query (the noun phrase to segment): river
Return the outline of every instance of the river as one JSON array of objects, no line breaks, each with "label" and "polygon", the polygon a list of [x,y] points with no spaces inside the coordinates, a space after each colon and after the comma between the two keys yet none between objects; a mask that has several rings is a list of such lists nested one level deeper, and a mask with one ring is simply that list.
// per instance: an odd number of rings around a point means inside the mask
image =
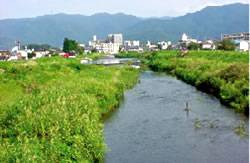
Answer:
[{"label": "river", "polygon": [[[137,84],[134,88],[125,92],[124,98],[121,102],[119,109],[112,113],[104,122],[104,132],[105,142],[110,151],[105,154],[105,162],[108,163],[246,163],[249,159],[249,144],[248,139],[235,134],[234,131],[238,123],[243,122],[246,124],[246,129],[248,132],[248,118],[241,114],[239,114],[221,104],[217,98],[202,92],[198,90],[194,87],[163,73],[159,73],[148,71],[144,73],[140,74],[141,83]],[[187,101],[189,106],[189,111],[185,110],[186,106]],[[195,126],[195,120],[197,125],[198,127]]]}]

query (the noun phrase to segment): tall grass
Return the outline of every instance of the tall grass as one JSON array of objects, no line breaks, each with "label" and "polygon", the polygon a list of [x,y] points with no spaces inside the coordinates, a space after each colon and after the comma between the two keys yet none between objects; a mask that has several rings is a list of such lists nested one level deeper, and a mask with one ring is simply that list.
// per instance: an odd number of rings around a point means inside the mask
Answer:
[{"label": "tall grass", "polygon": [[160,71],[164,71],[176,76],[190,84],[191,84],[204,91],[210,93],[214,95],[220,99],[222,103],[226,104],[234,108],[239,112],[244,112],[247,116],[249,113],[249,54],[246,52],[239,52],[217,51],[191,51],[182,58],[178,56],[180,56],[180,52],[176,51],[167,51],[163,52],[159,52],[157,55],[150,57],[149,65],[153,70]]},{"label": "tall grass", "polygon": [[87,66],[79,64],[79,60],[65,59],[61,57],[55,57],[53,58],[42,58],[35,61],[17,62],[1,62],[0,67],[1,71],[0,80],[0,162],[102,162],[106,149],[103,136],[103,124],[101,120],[102,115],[119,105],[119,100],[123,95],[125,89],[131,88],[138,80],[138,71],[132,68],[126,67]]}]

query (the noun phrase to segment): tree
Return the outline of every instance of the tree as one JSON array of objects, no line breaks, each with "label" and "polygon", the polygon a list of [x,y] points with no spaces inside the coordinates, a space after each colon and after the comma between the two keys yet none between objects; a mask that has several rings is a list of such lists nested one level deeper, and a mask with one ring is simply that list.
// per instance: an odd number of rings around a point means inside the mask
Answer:
[{"label": "tree", "polygon": [[[52,48],[52,46],[48,44],[41,44],[43,45],[37,44],[29,44],[27,45],[26,45],[28,49],[40,50],[38,49],[48,50]],[[25,47],[24,45],[23,48]]]},{"label": "tree", "polygon": [[35,57],[36,55],[33,51],[32,53],[28,53],[28,57],[29,59]]},{"label": "tree", "polygon": [[77,42],[78,41],[67,39],[69,38],[65,38],[64,40],[63,47],[63,51],[67,53],[69,53],[69,51],[73,50],[77,52],[75,53],[82,54],[83,54],[84,50],[84,48],[80,46]]},{"label": "tree", "polygon": [[90,51],[93,53],[97,53],[97,49],[95,48],[94,48]]},{"label": "tree", "polygon": [[192,50],[197,50],[201,47],[200,46],[198,43],[192,42],[188,44],[187,49]]},{"label": "tree", "polygon": [[168,45],[167,50],[172,50],[173,49],[171,45]]},{"label": "tree", "polygon": [[162,45],[160,44],[156,45],[158,46],[158,49],[162,50]]},{"label": "tree", "polygon": [[51,45],[47,44],[42,44],[41,46],[40,44],[40,49],[49,50],[51,49]]},{"label": "tree", "polygon": [[217,42],[217,49],[222,50],[234,51],[236,47],[236,46],[231,40],[227,39],[223,39],[222,41]]}]

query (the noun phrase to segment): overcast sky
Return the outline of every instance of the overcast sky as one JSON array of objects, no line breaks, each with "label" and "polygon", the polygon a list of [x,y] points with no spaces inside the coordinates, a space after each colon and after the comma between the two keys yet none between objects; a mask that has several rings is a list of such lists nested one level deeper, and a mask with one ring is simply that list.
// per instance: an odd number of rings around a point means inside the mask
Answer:
[{"label": "overcast sky", "polygon": [[114,13],[121,12],[141,17],[150,17],[173,16],[178,16],[183,15],[189,12],[194,12],[203,8],[206,6],[214,6],[233,3],[238,3],[238,2],[247,4],[250,0],[0,0],[0,19],[13,18],[35,17],[47,14],[65,13],[72,14],[76,14],[91,15],[97,13],[103,12]]}]

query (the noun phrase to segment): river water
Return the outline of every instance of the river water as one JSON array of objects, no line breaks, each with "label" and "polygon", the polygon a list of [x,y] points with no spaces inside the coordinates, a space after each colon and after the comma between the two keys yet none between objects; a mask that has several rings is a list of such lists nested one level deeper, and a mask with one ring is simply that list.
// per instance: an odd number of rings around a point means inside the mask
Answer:
[{"label": "river water", "polygon": [[[246,163],[249,159],[249,151],[248,138],[244,138],[234,133],[235,127],[238,123],[242,122],[246,123],[246,131],[248,131],[248,118],[241,114],[239,114],[221,104],[215,97],[199,91],[194,87],[174,78],[161,73],[147,71],[140,75],[141,83],[136,85],[133,89],[126,91],[124,99],[121,101],[120,108],[110,115],[104,122],[104,130],[105,142],[110,150],[105,156],[105,163]],[[187,101],[189,106],[190,111],[185,111],[186,105]],[[195,120],[199,127],[195,128]],[[211,127],[212,123],[215,127]]]}]

